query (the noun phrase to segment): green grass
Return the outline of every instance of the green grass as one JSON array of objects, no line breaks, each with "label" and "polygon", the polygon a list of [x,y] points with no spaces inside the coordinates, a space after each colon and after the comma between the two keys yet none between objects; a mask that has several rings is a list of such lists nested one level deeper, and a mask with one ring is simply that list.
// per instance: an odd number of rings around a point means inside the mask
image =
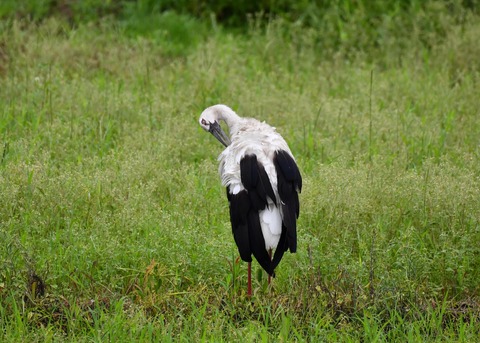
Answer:
[{"label": "green grass", "polygon": [[[146,35],[140,21],[71,25],[60,19],[49,18],[36,23],[10,19],[0,22],[0,336],[4,342],[33,341],[446,341],[471,342],[480,334],[480,222],[480,125],[478,16],[470,13],[456,21],[439,7],[438,12],[419,12],[402,34],[393,34],[395,26],[384,17],[384,37],[371,47],[344,35],[344,43],[322,41],[321,31],[275,19],[266,24],[252,20],[247,33],[237,34],[178,15],[178,28],[171,15]],[[225,102],[242,115],[269,121],[286,138],[300,165],[305,184],[301,199],[298,253],[284,256],[271,289],[257,264],[253,299],[246,298],[246,264],[236,262],[237,253],[231,233],[227,202],[217,174],[216,158],[222,147],[196,124],[199,115],[206,106]],[[431,13],[437,13],[438,30],[422,27]],[[345,32],[351,32],[364,22],[352,20]]]}]

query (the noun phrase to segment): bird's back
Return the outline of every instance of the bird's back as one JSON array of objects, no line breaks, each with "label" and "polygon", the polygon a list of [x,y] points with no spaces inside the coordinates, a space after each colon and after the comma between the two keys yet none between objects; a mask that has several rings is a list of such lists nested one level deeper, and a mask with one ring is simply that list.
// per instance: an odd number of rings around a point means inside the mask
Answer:
[{"label": "bird's back", "polygon": [[232,143],[222,152],[218,158],[220,162],[219,171],[224,186],[231,186],[238,191],[232,193],[237,194],[241,187],[240,162],[242,158],[248,155],[255,155],[257,159],[264,167],[270,179],[270,181],[275,190],[277,182],[276,177],[276,173],[273,161],[275,151],[284,150],[291,154],[289,147],[281,135],[277,133],[275,128],[263,122],[250,118],[243,118],[241,124],[231,130],[231,139]]}]

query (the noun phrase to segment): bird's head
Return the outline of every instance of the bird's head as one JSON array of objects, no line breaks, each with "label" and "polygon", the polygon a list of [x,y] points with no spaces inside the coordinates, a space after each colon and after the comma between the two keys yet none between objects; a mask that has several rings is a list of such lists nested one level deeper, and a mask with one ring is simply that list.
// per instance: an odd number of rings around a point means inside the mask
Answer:
[{"label": "bird's head", "polygon": [[231,144],[231,140],[223,130],[218,122],[221,120],[225,120],[223,111],[220,106],[224,105],[217,105],[208,108],[203,111],[199,119],[199,124],[204,130],[209,132],[226,147]]}]

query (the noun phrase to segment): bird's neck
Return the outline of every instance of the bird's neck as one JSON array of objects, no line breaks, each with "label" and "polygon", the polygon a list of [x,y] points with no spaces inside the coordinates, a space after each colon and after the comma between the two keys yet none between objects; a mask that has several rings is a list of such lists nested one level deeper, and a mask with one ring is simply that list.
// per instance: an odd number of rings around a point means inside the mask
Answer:
[{"label": "bird's neck", "polygon": [[228,126],[230,135],[232,135],[237,131],[242,120],[242,118],[237,115],[233,110],[226,106],[222,105],[218,105],[217,111],[219,119],[224,121],[227,125]]}]

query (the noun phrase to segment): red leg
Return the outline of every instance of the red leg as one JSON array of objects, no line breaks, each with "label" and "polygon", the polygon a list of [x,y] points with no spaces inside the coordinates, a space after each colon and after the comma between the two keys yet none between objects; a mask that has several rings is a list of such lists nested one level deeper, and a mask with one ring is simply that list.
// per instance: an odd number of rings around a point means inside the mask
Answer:
[{"label": "red leg", "polygon": [[251,277],[251,262],[248,262],[248,285],[247,294],[250,298],[252,294]]},{"label": "red leg", "polygon": [[[271,261],[272,252],[272,249],[269,249],[269,257]],[[268,275],[268,284],[272,283],[271,282],[271,277],[272,276]]]}]

